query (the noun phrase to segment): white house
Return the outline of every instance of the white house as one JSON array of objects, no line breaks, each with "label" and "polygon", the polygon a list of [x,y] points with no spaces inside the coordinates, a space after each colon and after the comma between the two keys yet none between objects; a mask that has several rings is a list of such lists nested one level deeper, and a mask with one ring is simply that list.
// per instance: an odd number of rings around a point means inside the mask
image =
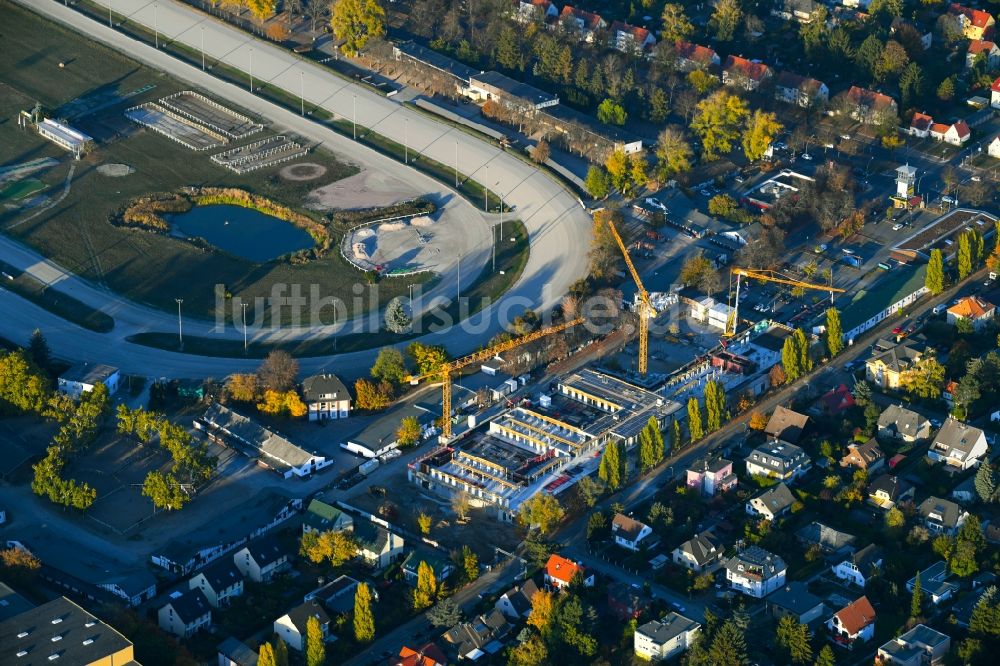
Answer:
[{"label": "white house", "polygon": [[862,596],[833,615],[826,623],[834,643],[851,650],[856,643],[868,642],[874,636],[876,613],[866,596]]},{"label": "white house", "polygon": [[1000,135],[993,138],[989,143],[987,149],[988,155],[995,158],[1000,158]]},{"label": "white house", "polygon": [[776,100],[784,103],[796,105],[806,109],[818,103],[826,103],[829,98],[829,89],[826,84],[816,79],[799,75],[788,71],[782,71],[776,78],[774,95]]},{"label": "white house", "polygon": [[359,520],[354,527],[354,533],[359,545],[359,556],[365,563],[374,568],[381,569],[402,558],[404,550],[404,538],[393,531],[369,521]]},{"label": "white house", "polygon": [[981,332],[984,327],[990,325],[993,321],[996,310],[996,306],[984,299],[977,296],[969,296],[960,299],[947,309],[947,320],[949,324],[956,325],[963,320],[968,321],[976,332]]},{"label": "white house", "polygon": [[528,23],[539,18],[544,22],[552,21],[559,16],[559,11],[553,3],[548,0],[520,0],[518,10],[517,20],[523,23]]},{"label": "white house", "polygon": [[328,640],[330,619],[326,612],[315,599],[295,607],[273,622],[273,631],[291,648],[301,652],[305,650],[307,623],[310,617],[315,617],[319,622],[324,640]]},{"label": "white house", "polygon": [[788,487],[783,482],[766,490],[758,496],[748,501],[745,508],[748,515],[757,516],[772,521],[790,511],[796,500]]},{"label": "white house", "polygon": [[643,546],[642,542],[652,535],[652,529],[647,525],[628,516],[618,513],[615,516],[612,522],[611,533],[616,544],[631,551],[637,551]]},{"label": "white house", "polygon": [[786,442],[776,440],[757,447],[745,458],[746,470],[749,475],[756,475],[778,479],[789,482],[805,474],[811,467],[811,460],[802,448]]},{"label": "white house", "polygon": [[273,537],[265,537],[265,538],[252,540],[245,546],[233,554],[233,562],[243,576],[248,579],[255,582],[268,582],[290,566],[288,554]]},{"label": "white house", "polygon": [[930,137],[938,141],[942,141],[949,144],[959,146],[967,142],[971,137],[971,131],[967,123],[963,119],[952,123],[933,123],[929,130]]},{"label": "white house", "polygon": [[72,366],[58,378],[58,390],[74,399],[79,399],[83,393],[92,391],[98,383],[103,383],[108,391],[109,395],[114,395],[118,390],[121,377],[119,369],[103,364],[96,364],[80,363]]},{"label": "white house", "polygon": [[516,585],[504,593],[495,604],[495,608],[512,620],[519,620],[527,618],[532,609],[531,601],[533,596],[540,591],[533,579],[529,579],[522,584]]},{"label": "white house", "polygon": [[969,469],[977,465],[986,454],[988,450],[988,444],[984,433],[981,429],[970,426],[953,418],[949,417],[935,436],[927,453],[927,457],[934,462],[942,462],[954,470],[961,471]]},{"label": "white house", "polygon": [[954,535],[968,519],[969,513],[956,503],[940,498],[932,496],[924,500],[918,507],[917,512],[925,527],[933,534],[939,534]]},{"label": "white house", "polygon": [[937,666],[943,663],[946,656],[950,650],[951,642],[950,637],[923,624],[918,624],[910,630],[882,645],[877,651],[877,660],[885,666]]},{"label": "white house", "polygon": [[755,598],[762,598],[785,585],[787,566],[782,558],[769,552],[758,546],[754,545],[740,552],[726,562],[726,578],[732,589]]},{"label": "white house", "polygon": [[651,621],[636,628],[634,636],[634,648],[635,654],[642,658],[652,660],[662,660],[674,657],[685,652],[692,643],[701,626],[698,622],[689,619],[675,612],[671,612],[659,621]]},{"label": "white house", "polygon": [[1000,108],[1000,78],[996,78],[991,86],[991,106],[994,108]]},{"label": "white house", "polygon": [[201,590],[195,589],[184,592],[175,592],[170,595],[167,603],[158,610],[158,624],[161,629],[182,638],[186,638],[211,625],[211,607]]},{"label": "white house", "polygon": [[687,541],[681,544],[671,552],[674,563],[687,569],[698,572],[713,570],[719,566],[724,550],[723,544],[718,540],[712,532],[706,531],[695,535]]},{"label": "white house", "polygon": [[196,574],[188,581],[190,590],[199,589],[204,594],[210,605],[214,608],[224,607],[230,605],[232,599],[242,595],[244,590],[243,576],[232,561],[220,559]]},{"label": "white house", "polygon": [[581,578],[584,586],[591,587],[594,583],[594,575],[587,572],[583,565],[574,562],[557,554],[552,554],[546,564],[544,576],[545,583],[557,589],[567,588],[578,574]]},{"label": "white house", "polygon": [[346,386],[336,375],[325,373],[305,378],[302,383],[303,399],[308,408],[308,421],[321,421],[348,417],[351,407],[351,396]]},{"label": "white house", "polygon": [[873,543],[848,556],[831,568],[834,575],[838,578],[853,583],[863,589],[874,573],[881,569],[883,561],[882,551]]},{"label": "white house", "polygon": [[[952,598],[959,589],[959,585],[951,581],[952,575],[949,570],[948,563],[942,560],[919,572],[922,592],[925,598],[929,598],[934,605],[938,605]],[[906,583],[906,590],[912,594],[916,581],[916,575]]]},{"label": "white house", "polygon": [[1000,48],[993,41],[978,39],[970,40],[967,51],[965,68],[969,69],[973,68],[977,60],[981,57],[985,60],[987,70],[992,71],[1000,67]]},{"label": "white house", "polygon": [[638,53],[655,46],[656,40],[652,33],[645,28],[637,27],[621,21],[614,21],[609,31],[611,47],[625,53]]}]

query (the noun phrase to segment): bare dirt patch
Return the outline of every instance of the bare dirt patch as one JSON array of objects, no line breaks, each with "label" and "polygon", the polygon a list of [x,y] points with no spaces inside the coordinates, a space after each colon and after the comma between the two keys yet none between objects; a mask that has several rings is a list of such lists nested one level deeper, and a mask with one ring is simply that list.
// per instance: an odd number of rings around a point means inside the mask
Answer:
[{"label": "bare dirt patch", "polygon": [[126,164],[118,163],[109,163],[100,165],[97,167],[97,171],[102,175],[109,177],[122,177],[130,175],[135,172],[134,168]]},{"label": "bare dirt patch", "polygon": [[307,181],[317,179],[325,175],[327,170],[324,166],[313,163],[299,163],[286,166],[279,171],[279,175],[284,179],[290,181]]},{"label": "bare dirt patch", "polygon": [[388,206],[422,195],[398,179],[384,173],[371,171],[363,171],[350,177],[320,187],[310,192],[306,200],[307,207],[323,211],[337,209],[355,209]]}]

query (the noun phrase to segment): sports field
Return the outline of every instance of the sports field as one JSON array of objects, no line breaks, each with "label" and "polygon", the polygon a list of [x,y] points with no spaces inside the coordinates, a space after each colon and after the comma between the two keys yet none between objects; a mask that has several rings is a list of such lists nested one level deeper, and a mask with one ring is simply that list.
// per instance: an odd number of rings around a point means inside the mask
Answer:
[{"label": "sports field", "polygon": [[[184,298],[185,313],[211,317],[216,283],[233,295],[248,298],[268,295],[274,282],[318,284],[323,295],[337,296],[352,306],[351,287],[364,278],[335,251],[325,258],[298,265],[286,263],[255,264],[223,254],[209,252],[182,241],[163,236],[117,228],[108,223],[109,216],[132,197],[190,186],[241,187],[299,209],[311,191],[357,172],[330,153],[315,151],[298,160],[323,167],[323,178],[304,180],[280,176],[281,170],[297,161],[271,166],[240,175],[210,161],[212,151],[197,152],[125,120],[123,110],[184,90],[189,87],[45,20],[5,0],[0,0],[0,11],[4,17],[4,36],[0,44],[0,167],[48,156],[60,160],[58,165],[31,176],[49,188],[40,195],[62,194],[70,168],[74,168],[68,194],[56,205],[29,219],[32,211],[0,208],[0,230],[29,244],[68,269],[139,302],[173,311],[176,298]],[[64,110],[72,123],[98,140],[98,149],[79,162],[32,132],[16,127],[17,111],[30,109],[37,100],[46,110]],[[102,164],[122,164],[134,168],[133,173],[115,178],[101,173],[95,168]],[[384,301],[407,290],[409,282],[386,280],[381,286]],[[254,142],[274,133],[266,129],[245,140]]]}]

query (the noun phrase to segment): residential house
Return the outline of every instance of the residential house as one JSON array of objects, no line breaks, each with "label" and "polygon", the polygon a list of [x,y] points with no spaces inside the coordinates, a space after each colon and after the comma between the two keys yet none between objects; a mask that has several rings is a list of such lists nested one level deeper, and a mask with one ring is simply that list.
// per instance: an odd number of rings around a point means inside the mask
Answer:
[{"label": "residential house", "polygon": [[746,512],[750,515],[759,516],[772,521],[790,511],[796,500],[789,488],[783,482],[766,490],[757,497],[750,500],[746,505]]},{"label": "residential house", "polygon": [[495,607],[514,622],[527,618],[532,608],[532,597],[540,590],[533,580],[529,579],[522,584],[516,585],[505,592],[496,602]]},{"label": "residential house", "polygon": [[[919,572],[921,588],[925,598],[929,598],[933,604],[937,605],[952,598],[959,589],[958,584],[950,582],[951,574],[946,561],[942,560]],[[916,575],[907,582],[907,591],[912,593],[915,585]]]},{"label": "residential house", "polygon": [[766,600],[767,608],[776,619],[787,616],[802,624],[810,624],[817,621],[824,615],[826,609],[822,599],[808,591],[808,587],[806,583],[799,581],[793,581],[767,596]]},{"label": "residential house", "polygon": [[635,654],[642,658],[650,660],[664,660],[680,655],[688,649],[701,627],[699,623],[674,612],[670,612],[659,621],[650,621],[636,628],[634,635],[634,648]]},{"label": "residential house", "polygon": [[774,439],[797,445],[808,426],[809,418],[808,416],[779,405],[775,409],[771,415],[764,430],[765,434]]},{"label": "residential house", "polygon": [[783,19],[787,21],[794,20],[800,23],[805,24],[811,23],[816,17],[819,10],[822,5],[812,0],[777,0],[773,6],[770,12],[772,16]]},{"label": "residential house", "polygon": [[649,609],[653,599],[641,588],[622,581],[615,581],[607,585],[606,596],[609,610],[619,621],[626,622],[637,618]]},{"label": "residential house", "polygon": [[560,23],[569,29],[579,34],[580,39],[588,43],[592,43],[597,33],[607,28],[607,24],[603,18],[597,14],[566,5],[563,8],[559,18]]},{"label": "residential house", "polygon": [[389,660],[388,666],[446,666],[447,662],[447,657],[441,649],[433,643],[427,643],[415,649],[405,646],[401,648],[398,656]]},{"label": "residential house", "polygon": [[988,451],[988,444],[984,433],[981,429],[970,426],[959,420],[949,417],[935,436],[926,456],[934,462],[942,462],[952,469],[958,471],[962,471],[975,467]]},{"label": "residential house", "polygon": [[930,129],[934,122],[932,116],[921,112],[916,112],[912,117],[908,132],[911,136],[915,136],[921,138],[928,138]]},{"label": "residential house", "polygon": [[991,84],[991,106],[994,108],[1000,108],[1000,78],[998,78]]},{"label": "residential house", "polygon": [[217,662],[218,666],[257,666],[258,660],[258,654],[243,642],[233,637],[228,637],[217,646]]},{"label": "residential house", "polygon": [[91,392],[99,382],[104,384],[108,391],[108,395],[114,395],[118,390],[121,378],[120,369],[108,365],[100,364],[77,363],[66,370],[57,380],[57,390],[75,400],[79,399],[83,393]]},{"label": "residential house", "polygon": [[190,590],[199,589],[204,595],[212,608],[227,607],[233,599],[243,594],[244,588],[243,576],[232,560],[220,559],[206,567],[189,579],[188,584]]},{"label": "residential house", "polygon": [[973,40],[969,43],[966,55],[966,69],[972,69],[979,58],[983,59],[985,63],[987,71],[992,71],[1000,67],[1000,48],[993,41],[977,39]]},{"label": "residential house", "polygon": [[754,545],[742,550],[726,562],[726,578],[729,582],[730,588],[752,597],[760,599],[783,587],[786,581],[787,566],[782,558],[769,552],[758,546]]},{"label": "residential house", "polygon": [[330,618],[318,601],[314,599],[293,608],[273,622],[273,632],[291,648],[300,652],[304,652],[306,645],[306,639],[307,625],[309,618],[313,617],[317,619],[320,625],[324,641],[328,640],[329,634]]},{"label": "residential house", "polygon": [[621,21],[614,21],[609,31],[609,42],[611,47],[626,54],[637,54],[652,48],[656,44],[656,40],[652,32],[645,28],[634,26]]},{"label": "residential house", "polygon": [[882,666],[937,666],[944,663],[945,658],[950,649],[951,642],[950,637],[923,624],[918,624],[910,630],[884,644],[878,649],[876,658]]},{"label": "residential house", "polygon": [[116,572],[103,579],[94,581],[95,587],[110,592],[124,601],[131,607],[136,607],[156,596],[157,588],[157,579],[145,569],[128,572]]},{"label": "residential house", "polygon": [[718,492],[725,492],[737,486],[738,478],[733,472],[733,465],[732,461],[720,457],[718,458],[701,458],[695,461],[686,472],[686,484],[688,488],[697,489],[703,496],[713,496]]},{"label": "residential house", "polygon": [[834,553],[851,548],[856,540],[856,536],[835,529],[818,521],[814,521],[796,531],[797,539],[806,547],[816,546],[826,553]]},{"label": "residential house", "polygon": [[959,120],[953,123],[933,123],[929,130],[929,134],[932,139],[958,146],[962,145],[970,139],[971,135],[971,131],[965,120]]},{"label": "residential house", "polygon": [[672,551],[672,558],[674,563],[687,569],[700,573],[714,570],[720,566],[724,548],[722,542],[710,531],[696,533],[691,539],[684,542]]},{"label": "residential house", "polygon": [[766,64],[749,60],[738,56],[729,55],[722,68],[722,81],[724,85],[737,87],[749,91],[757,90],[762,84],[773,76],[772,70]]},{"label": "residential house", "polygon": [[333,374],[325,373],[305,378],[302,383],[303,400],[307,407],[308,421],[321,421],[348,417],[351,407],[351,397],[347,388],[340,378]]},{"label": "residential house", "polygon": [[988,39],[993,36],[995,21],[992,15],[984,11],[963,6],[953,2],[949,7],[948,13],[956,19],[962,31],[963,36],[970,40],[979,40]]},{"label": "residential house", "polygon": [[645,547],[652,541],[652,528],[646,524],[618,512],[613,519],[611,527],[611,534],[616,544],[621,547],[636,552]]},{"label": "residential house", "polygon": [[824,393],[810,409],[810,413],[823,414],[830,416],[837,416],[845,411],[854,407],[856,403],[850,390],[846,384],[841,383],[836,387]]},{"label": "residential house", "polygon": [[676,58],[676,66],[680,71],[689,72],[697,69],[706,70],[720,66],[721,60],[714,49],[684,41],[677,41],[674,46]]},{"label": "residential house", "polygon": [[[308,593],[304,597],[304,602],[317,601],[331,615],[335,617],[341,617],[349,615],[354,610],[354,599],[359,581],[347,575],[341,575]],[[369,593],[374,601],[379,601],[379,595],[376,587],[370,585]]]},{"label": "residential house", "polygon": [[894,475],[882,474],[870,483],[867,489],[869,503],[885,510],[891,509],[903,501],[913,501],[915,489],[910,483]]},{"label": "residential house", "polygon": [[885,456],[876,439],[872,438],[863,444],[851,443],[849,446],[848,452],[840,461],[840,467],[852,467],[856,469],[863,470],[871,474],[885,467]]},{"label": "residential house", "polygon": [[330,531],[337,532],[353,530],[353,518],[345,512],[321,500],[313,498],[310,502],[303,515],[302,534],[314,532],[319,533]]},{"label": "residential house", "polygon": [[918,349],[908,341],[897,343],[881,340],[876,343],[871,356],[866,361],[866,380],[883,389],[898,389],[900,385],[900,378],[901,374],[914,368],[917,363],[923,358],[926,352]]},{"label": "residential house", "polygon": [[546,584],[556,589],[562,589],[568,587],[576,575],[580,576],[584,586],[591,587],[594,583],[594,573],[588,573],[582,565],[556,554],[552,554],[546,564],[544,575],[544,580]]},{"label": "residential house", "polygon": [[502,641],[510,632],[512,628],[505,617],[500,611],[494,609],[484,614],[479,616],[468,622],[461,622],[444,633],[442,637],[449,645],[459,661],[467,659],[475,660],[488,654],[497,654],[504,646]]},{"label": "residential house", "polygon": [[191,589],[184,592],[177,591],[170,594],[167,603],[158,609],[158,626],[165,631],[183,638],[191,637],[200,630],[208,628],[212,624],[211,607],[205,595],[198,589]]},{"label": "residential house", "polygon": [[251,540],[241,549],[236,551],[233,556],[233,561],[243,577],[255,582],[269,582],[290,566],[288,553],[279,543],[275,537],[265,537],[260,539]]},{"label": "residential house", "polygon": [[852,583],[863,588],[874,574],[881,569],[883,562],[883,555],[881,549],[873,543],[847,556],[840,562],[831,568],[834,575],[838,578]]},{"label": "residential house", "polygon": [[845,95],[845,106],[850,116],[856,120],[865,124],[877,124],[883,117],[898,115],[898,109],[896,101],[890,97],[881,93],[856,86],[852,86]]},{"label": "residential house", "polygon": [[862,596],[833,615],[826,624],[831,633],[832,640],[838,645],[852,650],[856,643],[863,643],[869,641],[874,636],[876,615],[874,609],[866,596]]},{"label": "residential house", "polygon": [[917,412],[893,403],[887,407],[881,414],[877,423],[878,431],[878,437],[884,440],[897,440],[905,442],[922,442],[928,440],[931,435],[931,421]]},{"label": "residential house", "polygon": [[411,551],[403,561],[401,567],[406,582],[415,587],[418,579],[418,570],[421,563],[426,563],[432,570],[436,579],[440,582],[445,581],[455,569],[454,564],[448,559],[439,556],[435,553],[426,549]]},{"label": "residential house", "polygon": [[555,20],[559,15],[559,11],[553,3],[549,0],[520,0],[517,15],[517,21],[524,23],[528,23],[538,20],[546,23]]},{"label": "residential house", "polygon": [[133,644],[115,629],[66,597],[59,597],[39,606],[26,608],[0,621],[0,663],[39,666],[43,664],[66,666],[87,665],[116,665],[136,666]]},{"label": "residential house", "polygon": [[981,332],[983,328],[991,324],[996,313],[996,309],[993,304],[978,296],[969,296],[963,298],[947,309],[947,323],[957,326],[959,322],[963,320],[971,323],[973,329],[977,332]]},{"label": "residential house", "polygon": [[370,566],[376,569],[385,568],[402,557],[404,549],[404,538],[391,530],[369,521],[358,521],[354,527],[354,533],[359,545],[359,557]]},{"label": "residential house", "polygon": [[933,534],[943,534],[953,536],[965,522],[969,515],[961,506],[948,500],[930,496],[918,505],[917,512],[925,527]]},{"label": "residential house", "polygon": [[799,75],[788,71],[781,71],[775,81],[775,100],[785,103],[796,105],[803,108],[810,108],[818,104],[825,104],[829,99],[829,89],[826,84],[816,79]]},{"label": "residential house", "polygon": [[803,475],[811,468],[811,461],[804,450],[795,445],[780,441],[773,441],[755,448],[745,459],[746,468],[748,475],[758,475],[790,482]]},{"label": "residential house", "polygon": [[[987,147],[987,151],[989,156],[996,158],[1000,158],[1000,135],[993,138],[989,143]],[[998,104],[994,104],[994,106],[998,106]],[[994,84],[995,87],[998,84]],[[993,94],[997,94],[996,92]]]}]

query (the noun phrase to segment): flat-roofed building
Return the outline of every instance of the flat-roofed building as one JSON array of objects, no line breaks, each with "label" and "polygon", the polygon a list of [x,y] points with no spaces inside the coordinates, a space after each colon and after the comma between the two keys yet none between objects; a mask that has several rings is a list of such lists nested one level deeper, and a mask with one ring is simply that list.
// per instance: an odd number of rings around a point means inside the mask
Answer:
[{"label": "flat-roofed building", "polygon": [[77,160],[86,152],[89,146],[93,144],[93,138],[69,126],[50,119],[46,119],[36,125],[36,129],[40,135],[72,153]]}]

